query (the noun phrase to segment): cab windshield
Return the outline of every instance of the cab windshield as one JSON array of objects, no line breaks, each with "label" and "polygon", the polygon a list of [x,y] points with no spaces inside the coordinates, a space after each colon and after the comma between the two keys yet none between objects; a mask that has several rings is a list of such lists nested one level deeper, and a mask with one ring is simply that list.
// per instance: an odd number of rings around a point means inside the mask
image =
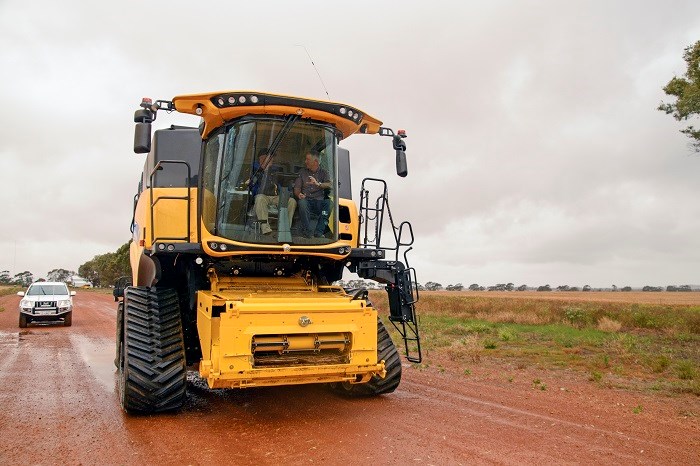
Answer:
[{"label": "cab windshield", "polygon": [[325,124],[299,120],[295,114],[285,118],[250,118],[239,120],[212,135],[206,143],[202,176],[202,216],[205,227],[212,234],[237,241],[268,244],[287,243],[317,245],[337,241],[337,221],[336,142],[334,129]]}]

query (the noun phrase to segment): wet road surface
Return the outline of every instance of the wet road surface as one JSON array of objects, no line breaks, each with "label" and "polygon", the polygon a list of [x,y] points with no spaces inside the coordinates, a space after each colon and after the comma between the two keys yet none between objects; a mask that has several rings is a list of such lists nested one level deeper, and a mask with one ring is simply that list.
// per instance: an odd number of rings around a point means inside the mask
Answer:
[{"label": "wet road surface", "polygon": [[[79,291],[76,297],[72,327],[33,325],[26,329],[18,329],[17,296],[0,297],[4,312],[0,312],[0,464],[297,464],[361,462],[371,464],[572,464],[579,463],[634,464],[700,464],[699,397],[666,398],[606,389],[563,375],[546,391],[533,389],[529,372],[509,382],[497,375],[467,378],[456,372],[405,367],[402,383],[394,394],[371,399],[348,400],[330,393],[321,386],[272,387],[242,390],[211,390],[192,372],[186,405],[179,413],[148,416],[128,416],[121,411],[117,397],[114,358],[115,303],[109,295]],[[631,406],[644,405],[642,413],[633,413]]]}]

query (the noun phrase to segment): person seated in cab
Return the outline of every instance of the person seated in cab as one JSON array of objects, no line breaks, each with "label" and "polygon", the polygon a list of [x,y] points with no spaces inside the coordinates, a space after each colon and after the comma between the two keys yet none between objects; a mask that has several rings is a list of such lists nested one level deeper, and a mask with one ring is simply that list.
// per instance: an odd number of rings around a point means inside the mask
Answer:
[{"label": "person seated in cab", "polygon": [[[294,195],[298,198],[301,226],[301,232],[304,237],[323,237],[327,227],[331,208],[331,203],[327,193],[331,188],[331,182],[327,171],[320,167],[319,153],[315,151],[308,151],[305,157],[305,167],[301,169],[294,185]],[[310,216],[316,214],[318,218],[315,225],[311,225]]]},{"label": "person seated in cab", "polygon": [[[264,236],[269,234],[273,231],[268,222],[270,205],[279,206],[279,193],[281,189],[288,189],[279,185],[280,175],[282,168],[273,164],[273,157],[266,148],[259,151],[258,156],[258,164],[253,167],[254,171],[253,182],[251,187],[251,191],[254,197],[254,208],[257,218],[261,225],[261,232]],[[290,228],[297,203],[293,197],[289,196],[287,204],[287,210]]]}]

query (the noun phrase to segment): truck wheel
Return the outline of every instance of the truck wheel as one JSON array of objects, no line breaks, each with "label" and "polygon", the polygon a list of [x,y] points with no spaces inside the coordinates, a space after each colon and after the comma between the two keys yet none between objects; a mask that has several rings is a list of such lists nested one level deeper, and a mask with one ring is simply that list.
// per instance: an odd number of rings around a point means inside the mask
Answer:
[{"label": "truck wheel", "polygon": [[400,382],[402,370],[400,356],[389,334],[381,321],[379,319],[377,325],[378,357],[378,361],[385,360],[386,377],[382,378],[378,375],[373,376],[368,383],[354,384],[346,382],[331,384],[333,390],[346,396],[357,397],[374,396],[383,394],[392,393],[398,386]]},{"label": "truck wheel", "polygon": [[27,316],[23,313],[20,313],[19,316],[19,327],[22,328],[26,328],[28,324],[28,320]]},{"label": "truck wheel", "polygon": [[119,349],[119,388],[121,404],[124,410],[130,413],[149,413],[173,410],[180,408],[184,402],[186,395],[186,373],[184,344],[180,311],[176,290],[169,288],[143,287],[128,287],[124,293],[122,343]]},{"label": "truck wheel", "polygon": [[64,326],[69,327],[72,325],[72,311],[65,314],[64,321]]}]

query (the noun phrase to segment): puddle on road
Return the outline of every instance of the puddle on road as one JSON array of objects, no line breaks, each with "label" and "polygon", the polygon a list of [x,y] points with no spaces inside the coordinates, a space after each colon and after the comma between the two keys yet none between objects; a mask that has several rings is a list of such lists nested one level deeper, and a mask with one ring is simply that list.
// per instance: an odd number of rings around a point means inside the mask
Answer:
[{"label": "puddle on road", "polygon": [[20,336],[20,332],[4,332],[0,331],[0,346],[10,346],[17,347],[19,344]]},{"label": "puddle on road", "polygon": [[104,388],[110,392],[115,392],[114,342],[106,339],[91,339],[79,334],[70,334],[71,344],[78,350],[80,355],[90,370],[93,376],[100,384]]}]

